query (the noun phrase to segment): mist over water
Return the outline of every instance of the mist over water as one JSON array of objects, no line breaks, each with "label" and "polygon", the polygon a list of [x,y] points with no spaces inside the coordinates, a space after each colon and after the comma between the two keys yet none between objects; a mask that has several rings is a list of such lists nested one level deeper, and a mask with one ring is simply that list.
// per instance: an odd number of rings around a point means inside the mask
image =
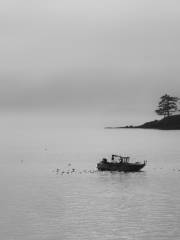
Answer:
[{"label": "mist over water", "polygon": [[[33,0],[29,1],[17,0],[1,0],[0,59],[1,68],[0,75],[0,239],[5,240],[122,240],[180,240],[180,187],[179,183],[180,177],[179,147],[180,131],[166,131],[133,129],[105,130],[106,126],[138,125],[156,118],[154,111],[161,96],[166,93],[175,96],[180,97],[179,67],[180,57],[180,38],[180,3],[176,0],[167,1],[137,0],[75,0],[64,1],[50,0]],[[100,173],[96,171],[96,163],[104,157],[110,157],[113,154],[131,155],[133,161],[148,161],[148,165],[140,173]]]},{"label": "mist over water", "polygon": [[[102,122],[96,125],[91,121],[80,121],[80,117],[72,119],[61,116],[39,115],[12,115],[1,116],[0,165],[0,181],[1,199],[0,210],[1,214],[0,223],[0,238],[6,240],[19,240],[78,239],[96,239],[101,240],[128,239],[168,239],[180,239],[179,225],[180,217],[180,187],[178,183],[180,179],[180,164],[179,160],[180,152],[179,147],[180,131],[139,130],[137,129],[105,130],[102,126]],[[84,170],[95,170],[97,162],[103,157],[110,157],[112,153],[132,156],[132,161],[140,161],[147,160],[148,164],[141,173],[101,173],[97,172],[91,173],[84,172]],[[61,172],[70,170],[74,168],[78,171],[72,174],[61,174]],[[56,173],[58,167],[60,172]]]}]

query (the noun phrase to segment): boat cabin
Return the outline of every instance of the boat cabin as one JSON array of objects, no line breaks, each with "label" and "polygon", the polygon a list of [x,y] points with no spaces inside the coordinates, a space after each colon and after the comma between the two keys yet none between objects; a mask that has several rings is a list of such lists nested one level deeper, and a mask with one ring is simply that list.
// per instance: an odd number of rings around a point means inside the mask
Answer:
[{"label": "boat cabin", "polygon": [[130,159],[130,157],[126,156],[128,157],[124,157],[119,155],[112,155],[111,161],[114,162],[124,163],[128,163]]}]

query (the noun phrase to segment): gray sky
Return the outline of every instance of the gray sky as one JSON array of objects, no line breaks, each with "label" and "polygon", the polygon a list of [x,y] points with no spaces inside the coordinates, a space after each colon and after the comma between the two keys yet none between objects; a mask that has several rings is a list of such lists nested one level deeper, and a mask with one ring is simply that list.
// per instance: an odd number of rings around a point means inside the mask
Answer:
[{"label": "gray sky", "polygon": [[32,0],[28,1],[20,0],[1,0],[0,5],[0,62],[1,66],[0,75],[0,111],[25,111],[40,110],[100,114],[105,117],[110,115],[119,117],[131,114],[135,118],[137,114],[149,117],[154,115],[153,111],[156,106],[160,96],[166,92],[180,97],[180,2],[176,0],[75,0]]}]

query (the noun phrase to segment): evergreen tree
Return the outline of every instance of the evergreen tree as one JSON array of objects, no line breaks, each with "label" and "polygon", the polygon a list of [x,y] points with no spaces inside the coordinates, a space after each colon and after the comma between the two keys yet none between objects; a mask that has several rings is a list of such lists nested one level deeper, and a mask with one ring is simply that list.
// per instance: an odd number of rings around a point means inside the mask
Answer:
[{"label": "evergreen tree", "polygon": [[171,95],[166,94],[162,96],[158,106],[158,109],[154,111],[159,115],[164,115],[162,116],[167,117],[173,114],[174,112],[179,111],[177,105],[178,100],[180,100],[179,98],[170,96]]}]

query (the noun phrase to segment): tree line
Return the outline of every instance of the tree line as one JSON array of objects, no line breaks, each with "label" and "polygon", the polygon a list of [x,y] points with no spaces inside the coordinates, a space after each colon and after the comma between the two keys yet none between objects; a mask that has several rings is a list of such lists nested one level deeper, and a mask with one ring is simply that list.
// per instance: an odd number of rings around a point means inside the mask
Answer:
[{"label": "tree line", "polygon": [[161,96],[158,106],[158,108],[154,111],[159,115],[163,115],[165,119],[165,117],[168,117],[172,115],[172,114],[177,112],[180,111],[178,108],[177,104],[180,99],[180,98],[171,96],[167,94],[166,94],[162,96]]}]

